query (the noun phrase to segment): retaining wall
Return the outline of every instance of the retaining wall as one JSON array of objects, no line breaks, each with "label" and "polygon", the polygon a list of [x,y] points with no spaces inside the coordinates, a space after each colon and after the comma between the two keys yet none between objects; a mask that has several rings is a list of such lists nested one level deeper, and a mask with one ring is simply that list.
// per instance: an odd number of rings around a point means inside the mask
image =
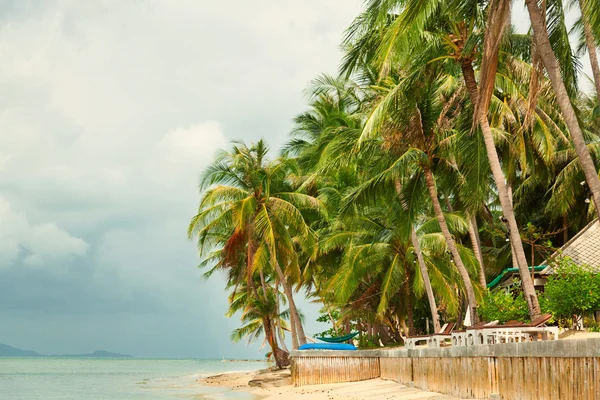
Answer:
[{"label": "retaining wall", "polygon": [[536,400],[557,399],[600,400],[600,339],[565,340],[538,342],[510,343],[461,347],[351,351],[295,351],[291,353],[293,383],[297,386],[326,383],[337,383],[364,380],[379,377],[427,390],[443,393],[461,398],[478,399]]}]

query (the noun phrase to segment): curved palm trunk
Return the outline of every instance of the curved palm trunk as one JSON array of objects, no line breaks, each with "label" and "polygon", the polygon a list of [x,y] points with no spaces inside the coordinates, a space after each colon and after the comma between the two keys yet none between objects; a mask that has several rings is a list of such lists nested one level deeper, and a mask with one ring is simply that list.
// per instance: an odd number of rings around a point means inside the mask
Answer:
[{"label": "curved palm trunk", "polygon": [[[510,241],[511,249],[511,256],[512,264],[513,268],[519,268],[519,265],[516,256],[516,254],[512,241]],[[510,202],[511,207],[513,207],[513,198],[512,185],[509,181],[507,184],[507,191]]]},{"label": "curved palm trunk", "polygon": [[432,317],[434,332],[439,332],[440,328],[440,324],[439,319],[437,306],[430,279],[428,272],[416,233],[414,229],[415,228],[411,228],[411,241],[417,257],[417,261],[422,278],[424,282],[425,289],[427,296],[429,302],[430,310]]},{"label": "curved palm trunk", "polygon": [[533,38],[539,53],[549,77],[565,122],[571,135],[575,149],[582,167],[586,180],[592,194],[597,213],[599,212],[600,200],[600,183],[595,166],[585,142],[582,130],[579,125],[575,111],[571,103],[566,87],[562,78],[559,65],[551,45],[543,16],[536,0],[526,0],[526,3],[532,26],[533,32]]},{"label": "curved palm trunk", "polygon": [[281,347],[284,351],[289,352],[285,343],[285,336],[281,327],[281,321],[279,317],[280,313],[279,292],[279,283],[280,282],[276,281],[275,286],[275,300],[276,314],[278,317],[275,322],[275,329],[278,335],[279,340],[281,345]]},{"label": "curved palm trunk", "polygon": [[[411,242],[417,257],[417,261],[422,278],[424,282],[425,289],[428,299],[434,327],[434,332],[438,332],[440,330],[440,326],[437,305],[430,279],[416,232],[413,226],[411,226]],[[399,197],[402,190],[400,180],[396,180],[395,185],[396,191]]]},{"label": "curved palm trunk", "polygon": [[293,350],[297,350],[299,346],[298,339],[298,337],[296,327],[296,322],[295,318],[293,318],[291,313],[291,309],[289,310],[290,316],[290,334],[292,342],[292,348]]},{"label": "curved palm trunk", "polygon": [[[504,217],[507,221],[513,254],[515,254],[522,282],[522,286],[528,306],[529,316],[533,319],[541,314],[540,309],[533,282],[529,274],[529,270],[512,205],[512,200],[509,196],[505,178],[500,163],[498,155],[496,150],[492,131],[488,121],[486,113],[483,113],[480,118],[479,124],[482,130],[485,145],[491,171],[495,181]],[[472,103],[477,105],[478,89],[471,61],[461,63],[463,75]]]},{"label": "curved palm trunk", "polygon": [[[267,288],[263,270],[261,269],[259,272],[261,282],[261,286],[264,299],[266,303],[268,301],[267,294]],[[276,313],[277,319],[270,324],[270,325],[273,330],[272,335],[275,336],[278,331],[278,324],[279,318],[278,303],[277,305],[277,309]],[[254,294],[257,295],[257,293]],[[287,349],[284,350],[287,351]],[[285,343],[284,346],[285,348]]]},{"label": "curved palm trunk", "polygon": [[[284,289],[284,292],[288,301],[290,316],[291,323],[295,328],[297,336],[298,344],[301,345],[306,344],[306,338],[298,312],[293,298],[293,294],[292,290],[290,286],[286,280],[282,270],[278,263],[275,261],[275,269],[281,283]],[[298,349],[296,347],[294,350]]]},{"label": "curved palm trunk", "polygon": [[277,343],[276,337],[273,334],[273,330],[272,326],[271,321],[268,317],[263,317],[263,326],[266,338],[269,345],[271,347],[273,356],[275,360],[277,368],[282,369],[290,364],[288,357],[288,353],[280,349]]},{"label": "curved palm trunk", "polygon": [[477,306],[476,298],[472,283],[468,272],[461,259],[455,242],[448,228],[439,200],[434,178],[432,172],[428,166],[423,168],[427,187],[433,206],[434,212],[439,224],[449,250],[455,265],[462,279],[469,304],[469,312],[471,316],[471,323],[477,322],[477,318],[475,310]]},{"label": "curved palm trunk", "polygon": [[595,42],[591,27],[588,19],[586,15],[585,8],[584,0],[579,0],[579,3],[582,16],[582,20],[584,31],[586,45],[588,52],[594,80],[597,95],[600,99],[600,69]]},{"label": "curved palm trunk", "polygon": [[479,279],[481,286],[485,289],[487,284],[486,281],[484,265],[483,260],[480,240],[478,231],[478,227],[476,218],[474,214],[468,214],[468,230],[474,253],[477,260],[479,264]]}]

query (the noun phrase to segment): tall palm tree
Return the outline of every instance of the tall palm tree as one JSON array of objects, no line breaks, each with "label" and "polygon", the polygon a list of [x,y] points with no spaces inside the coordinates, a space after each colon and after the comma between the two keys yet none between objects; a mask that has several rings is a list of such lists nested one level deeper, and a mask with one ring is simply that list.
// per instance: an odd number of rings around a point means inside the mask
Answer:
[{"label": "tall palm tree", "polygon": [[598,59],[597,48],[596,44],[597,40],[594,36],[589,14],[593,12],[593,2],[584,0],[578,0],[577,3],[581,13],[581,19],[580,23],[583,33],[582,38],[588,53],[594,82],[597,95],[600,95],[600,64]]},{"label": "tall palm tree", "polygon": [[[579,124],[578,118],[572,103],[566,86],[561,73],[561,69],[549,38],[545,18],[544,19],[545,11],[540,6],[536,0],[525,0],[532,25],[533,33],[533,38],[538,52],[549,77],[565,122],[569,131],[587,183],[589,187],[598,213],[600,209],[600,180],[593,160],[587,147],[583,132]],[[584,7],[583,12],[585,13],[587,7]]]},{"label": "tall palm tree", "polygon": [[269,285],[267,290],[264,294],[264,296],[254,297],[252,292],[243,283],[235,291],[230,294],[229,299],[230,306],[227,315],[230,317],[239,312],[241,313],[241,321],[244,325],[232,331],[231,338],[232,341],[237,342],[245,338],[251,343],[264,334],[266,343],[273,349],[271,353],[279,368],[289,365],[285,348],[284,338],[280,336],[280,344],[283,349],[279,348],[277,341],[276,331],[279,332],[283,329],[288,329],[286,318],[290,316],[288,311],[280,312],[277,302],[277,289]]},{"label": "tall palm tree", "polygon": [[[451,130],[449,124],[456,109],[443,94],[448,87],[452,87],[455,81],[440,73],[440,69],[433,66],[426,66],[400,78],[397,82],[390,78],[385,82],[388,86],[374,105],[365,124],[359,144],[370,138],[383,134],[400,156],[386,172],[387,176],[406,177],[413,175],[423,180],[436,217],[454,263],[462,279],[469,305],[469,311],[472,321],[478,320],[476,314],[477,300],[468,270],[460,256],[456,242],[449,229],[439,197],[434,172],[435,168],[445,168],[449,160],[443,157],[444,149],[441,144]],[[448,173],[449,169],[443,171]]]},{"label": "tall palm tree", "polygon": [[[312,173],[312,177],[306,180],[323,179],[325,171],[331,170],[332,166],[338,171],[347,171],[356,170],[357,165],[351,163],[347,165],[348,161],[358,162],[352,158],[343,156],[350,152],[363,126],[362,108],[365,104],[374,94],[368,87],[361,87],[356,83],[344,78],[335,79],[324,75],[311,84],[312,97],[316,98],[312,104],[312,110],[297,117],[295,129],[292,134],[303,138],[291,141],[286,148],[288,152],[292,150]],[[438,312],[436,301],[421,248],[414,227],[412,227],[412,232],[409,236],[413,247],[429,303],[432,317],[433,326],[436,332],[440,328]],[[329,186],[321,189],[321,194],[336,198],[333,209],[339,206],[342,195],[338,189]],[[396,186],[399,196],[402,184],[397,179]],[[378,146],[373,148],[376,153],[382,151]],[[367,83],[373,83],[367,77]],[[362,158],[372,158],[368,155]],[[368,152],[363,151],[363,155]]]},{"label": "tall palm tree", "polygon": [[290,310],[290,319],[294,347],[306,343],[306,337],[293,296],[292,284],[300,279],[300,273],[295,241],[300,240],[308,245],[315,240],[314,234],[305,222],[301,209],[321,210],[320,202],[313,197],[292,191],[287,176],[293,165],[286,159],[271,161],[266,160],[268,148],[262,140],[249,147],[242,143],[235,143],[230,152],[222,152],[213,164],[207,168],[201,182],[201,190],[207,189],[200,202],[199,211],[191,220],[188,230],[190,238],[197,237],[198,247],[202,255],[206,255],[218,243],[217,239],[223,236],[227,237],[220,254],[222,266],[227,267],[243,253],[246,260],[243,272],[248,289],[256,292],[253,276],[258,273],[264,286],[264,274],[273,270],[284,290]]},{"label": "tall palm tree", "polygon": [[[495,146],[494,135],[487,119],[487,109],[493,89],[497,60],[497,54],[508,20],[509,8],[505,1],[490,1],[487,21],[484,17],[486,11],[478,1],[458,2],[443,2],[436,0],[417,2],[398,0],[372,0],[363,17],[358,19],[359,25],[365,21],[376,26],[366,30],[379,32],[378,50],[372,58],[379,63],[383,76],[389,71],[392,64],[399,62],[408,65],[419,62],[454,60],[461,69],[467,91],[475,108],[473,119],[474,126],[480,126],[489,163],[498,193],[505,220],[508,226],[511,242],[518,262],[530,313],[533,318],[540,313],[537,297],[529,273],[526,259],[509,193]],[[480,95],[473,64],[481,47],[485,48],[482,66],[482,91]],[[493,28],[493,35],[488,34],[482,44],[480,31],[490,32]],[[352,32],[364,33],[355,26]],[[389,13],[399,13],[392,15],[392,23],[389,22]],[[387,28],[380,28],[387,23]]]}]

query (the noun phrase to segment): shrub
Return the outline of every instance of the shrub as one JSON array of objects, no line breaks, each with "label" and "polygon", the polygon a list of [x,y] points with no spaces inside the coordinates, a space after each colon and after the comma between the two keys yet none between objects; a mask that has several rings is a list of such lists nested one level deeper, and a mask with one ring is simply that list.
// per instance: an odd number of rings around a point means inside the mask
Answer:
[{"label": "shrub", "polygon": [[527,305],[522,292],[518,292],[515,294],[502,290],[495,292],[487,291],[482,301],[477,310],[483,321],[493,321],[497,320],[501,323],[511,320],[527,321],[529,317]]},{"label": "shrub", "polygon": [[555,274],[550,275],[546,284],[542,303],[544,309],[551,313],[554,317],[560,321],[566,321],[570,320],[575,321],[579,320],[579,316],[584,316],[590,312],[600,308],[600,274],[596,272],[588,266],[580,266],[575,263],[570,258],[566,257],[559,260],[555,268]]}]

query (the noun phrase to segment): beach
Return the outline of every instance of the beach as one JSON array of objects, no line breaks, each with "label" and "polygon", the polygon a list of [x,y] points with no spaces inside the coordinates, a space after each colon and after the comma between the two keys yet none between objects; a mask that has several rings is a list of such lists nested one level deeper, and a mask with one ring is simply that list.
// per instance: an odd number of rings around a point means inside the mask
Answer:
[{"label": "beach", "polygon": [[221,388],[228,388],[235,392],[243,392],[255,395],[257,399],[288,399],[321,400],[351,399],[358,400],[374,399],[399,400],[456,400],[458,398],[408,387],[395,382],[378,379],[356,382],[293,387],[289,375],[289,370],[271,372],[266,370],[259,371],[221,374],[199,379],[200,385]]}]

